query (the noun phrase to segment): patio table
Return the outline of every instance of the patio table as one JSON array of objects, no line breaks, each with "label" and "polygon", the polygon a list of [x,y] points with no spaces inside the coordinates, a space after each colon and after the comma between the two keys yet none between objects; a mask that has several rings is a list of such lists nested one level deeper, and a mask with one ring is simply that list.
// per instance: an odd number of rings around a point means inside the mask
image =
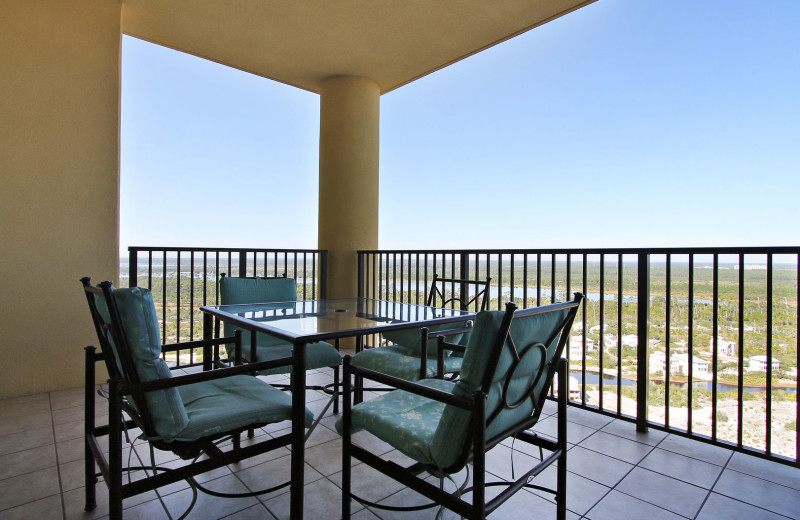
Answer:
[{"label": "patio table", "polygon": [[[292,519],[302,519],[303,507],[304,457],[304,423],[306,372],[306,344],[315,342],[353,337],[358,341],[367,335],[396,330],[459,322],[475,318],[476,312],[428,307],[418,305],[365,298],[347,298],[343,299],[314,300],[200,307],[204,317],[204,338],[211,338],[214,332],[214,320],[223,321],[250,332],[250,341],[255,342],[256,332],[265,333],[293,344],[291,389],[293,401],[292,424],[291,481],[290,512]],[[204,353],[204,368],[211,369],[212,353],[210,347]],[[243,343],[248,344],[245,336]]]}]

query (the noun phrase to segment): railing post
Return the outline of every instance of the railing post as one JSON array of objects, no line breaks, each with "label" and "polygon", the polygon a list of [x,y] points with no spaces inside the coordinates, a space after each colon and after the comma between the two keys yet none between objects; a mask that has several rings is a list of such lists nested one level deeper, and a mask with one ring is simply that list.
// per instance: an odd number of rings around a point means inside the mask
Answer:
[{"label": "railing post", "polygon": [[[247,252],[243,250],[239,250],[239,256],[238,265],[239,277],[247,277]],[[255,271],[254,274],[255,276]]]},{"label": "railing post", "polygon": [[637,409],[636,428],[638,432],[647,433],[648,425],[648,390],[649,362],[648,358],[649,336],[650,294],[650,254],[638,254],[637,313],[637,335],[638,339],[637,352]]},{"label": "railing post", "polygon": [[319,299],[327,299],[327,276],[328,272],[327,265],[327,250],[319,250]]},{"label": "railing post", "polygon": [[[462,280],[466,280],[470,279],[469,272],[469,255],[466,253],[461,253],[459,261],[460,277]],[[459,289],[461,296],[462,294],[461,302],[462,306],[461,310],[469,310],[464,308],[464,306],[469,300],[468,289],[468,284],[465,282],[461,282]],[[463,297],[466,293],[467,297]]]},{"label": "railing post", "polygon": [[129,283],[129,287],[138,287],[138,252],[136,248],[129,247],[129,267],[128,271]]},{"label": "railing post", "polygon": [[365,253],[361,251],[357,251],[357,292],[357,297],[365,297],[365,282],[364,261]]}]

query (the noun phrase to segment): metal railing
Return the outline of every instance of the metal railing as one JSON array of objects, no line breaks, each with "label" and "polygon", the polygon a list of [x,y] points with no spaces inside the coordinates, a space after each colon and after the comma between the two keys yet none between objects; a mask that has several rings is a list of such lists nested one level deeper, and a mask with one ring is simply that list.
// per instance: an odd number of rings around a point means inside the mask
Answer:
[{"label": "metal railing", "polygon": [[524,308],[569,299],[575,290],[587,295],[572,332],[569,355],[572,376],[581,387],[580,397],[571,404],[635,422],[638,429],[656,428],[797,466],[800,449],[797,427],[800,411],[797,400],[798,326],[800,247],[758,247],[752,248],[554,249],[470,250],[380,250],[358,252],[359,295],[420,304],[425,301],[434,272],[444,277],[482,279],[491,276],[490,308],[499,309],[509,300]]},{"label": "metal railing", "polygon": [[[199,306],[219,304],[218,281],[221,273],[237,276],[287,276],[297,281],[298,295],[300,299],[326,298],[327,251],[321,250],[236,248],[152,247],[130,247],[127,263],[123,260],[120,270],[121,286],[127,276],[129,287],[142,286],[152,291],[161,325],[161,334],[163,343],[178,343],[202,338],[202,314],[199,310]],[[202,352],[188,349],[169,356],[168,361],[180,366],[197,366],[202,364]]]}]

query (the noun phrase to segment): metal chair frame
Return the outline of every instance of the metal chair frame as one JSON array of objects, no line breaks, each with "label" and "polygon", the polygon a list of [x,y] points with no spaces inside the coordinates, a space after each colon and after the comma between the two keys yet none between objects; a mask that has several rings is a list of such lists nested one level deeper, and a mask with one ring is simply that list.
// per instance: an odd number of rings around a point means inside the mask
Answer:
[{"label": "metal chair frame", "polygon": [[[426,507],[441,505],[466,518],[482,519],[499,507],[518,490],[525,487],[554,493],[557,505],[557,519],[562,520],[566,517],[566,467],[567,443],[568,361],[562,357],[572,324],[584,295],[575,292],[573,301],[517,311],[516,305],[507,302],[504,318],[480,389],[469,398],[465,398],[384,374],[352,365],[349,356],[345,356],[344,366],[343,460],[342,519],[350,519],[351,498],[374,507],[390,509],[413,510],[421,508],[384,507],[380,504],[370,503],[352,494],[351,486],[351,461],[353,457],[434,501]],[[351,434],[351,376],[365,378],[469,411],[471,415],[471,426],[458,459],[451,467],[441,470],[431,465],[416,463],[406,467],[391,461],[383,459],[352,443]],[[486,402],[492,380],[504,346],[508,344],[513,350],[515,360],[510,373],[530,350],[546,348],[559,335],[559,340],[552,360],[540,369],[521,401],[508,403],[507,384],[503,391],[503,409],[515,408],[528,398],[532,400],[533,411],[530,416],[491,438],[486,438],[486,428],[499,414],[500,408],[487,418]],[[509,436],[552,452],[535,466],[513,482],[485,482],[485,453]],[[512,319],[565,309],[569,310],[558,328],[546,342],[526,346],[519,351],[509,333]],[[555,442],[527,431],[536,424],[542,411],[543,401],[556,373],[558,373],[558,437]],[[452,474],[464,468],[470,461],[473,466],[473,487],[450,494],[418,476],[424,472],[435,475]],[[529,481],[557,461],[557,484],[555,489],[529,483]],[[506,486],[503,491],[487,502],[484,491],[491,486]],[[537,396],[534,391],[542,376],[546,378],[541,395]],[[463,500],[459,494],[464,491],[472,491],[472,503]],[[439,338],[439,344],[444,343],[444,338]]]},{"label": "metal chair frame", "polygon": [[[194,476],[291,444],[294,434],[292,432],[244,447],[240,444],[240,435],[249,428],[224,431],[192,441],[177,441],[169,442],[159,439],[152,422],[144,393],[245,374],[292,363],[291,358],[242,365],[146,382],[140,381],[127,342],[114,296],[115,289],[110,281],[103,282],[94,288],[88,276],[81,279],[99,340],[101,352],[94,346],[85,347],[85,511],[92,511],[97,507],[95,487],[101,475],[109,490],[109,514],[111,519],[122,519],[122,500],[182,480],[188,481],[196,499],[197,489],[216,496],[229,497],[253,496],[298,484],[290,480],[268,489],[242,494],[220,493],[206,489],[194,480]],[[122,467],[122,437],[129,428],[139,428],[152,447],[174,453],[184,460],[192,460],[189,464],[174,469],[151,466]],[[103,361],[108,374],[108,424],[96,425],[95,417],[96,363]],[[162,344],[162,354],[182,350],[234,343],[237,355],[241,354],[241,333],[232,337],[186,342],[175,344]],[[123,472],[140,470],[152,471],[153,475],[123,484]],[[98,295],[104,297],[111,319],[107,323],[99,313],[95,299]],[[107,459],[98,440],[103,436],[108,436],[109,452]],[[122,372],[115,362],[110,340],[116,345]],[[227,438],[232,438],[232,447],[225,451],[218,445]],[[204,460],[198,460],[203,453],[209,457]],[[268,423],[259,423],[251,427],[261,427]],[[184,517],[194,505],[194,499]],[[95,463],[99,469],[99,473],[95,473]]]}]

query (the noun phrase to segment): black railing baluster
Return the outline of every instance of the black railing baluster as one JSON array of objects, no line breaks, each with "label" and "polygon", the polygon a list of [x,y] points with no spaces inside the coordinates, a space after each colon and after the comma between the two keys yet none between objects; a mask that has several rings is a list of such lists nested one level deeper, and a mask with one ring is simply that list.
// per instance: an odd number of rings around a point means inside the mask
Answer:
[{"label": "black railing baluster", "polygon": [[167,321],[166,317],[167,301],[167,252],[165,249],[163,252],[162,275],[162,338],[166,338],[166,325]]},{"label": "black railing baluster", "polygon": [[[636,427],[637,431],[643,433],[647,432],[648,426],[649,400],[649,340],[650,318],[650,292],[651,287],[650,268],[650,256],[646,253],[638,255],[637,270],[637,397],[637,408]],[[622,286],[622,264],[620,260],[620,286]],[[621,414],[621,405],[617,409]],[[619,362],[619,367],[622,363],[621,356]]]},{"label": "black railing baluster", "polygon": [[688,347],[687,362],[687,371],[688,375],[687,388],[687,433],[692,433],[692,414],[693,396],[693,347],[694,325],[694,254],[689,254],[688,292],[688,303],[689,307],[688,314],[688,318],[689,322],[687,343]]},{"label": "black railing baluster", "polygon": [[718,406],[717,399],[718,395],[717,391],[718,375],[717,377],[718,365],[718,354],[719,338],[718,329],[719,325],[718,321],[719,289],[719,255],[713,255],[712,272],[712,340],[712,399],[711,438],[717,440],[717,426]]},{"label": "black railing baluster", "polygon": [[[582,302],[581,321],[582,319],[582,346],[583,350],[581,372],[582,390],[582,404],[586,406],[586,367],[587,361],[586,357],[587,341],[587,312],[588,298],[584,298]],[[582,287],[584,295],[588,294],[588,255],[584,253],[582,256],[583,261],[582,270],[583,283]]]},{"label": "black railing baluster", "polygon": [[603,402],[604,398],[603,384],[604,380],[604,369],[605,341],[604,327],[605,295],[605,254],[600,254],[600,273],[599,286],[600,290],[599,311],[599,387],[599,405],[600,410],[604,410]]},{"label": "black railing baluster", "polygon": [[195,339],[194,336],[194,293],[195,289],[194,284],[194,267],[195,253],[193,250],[190,254],[190,305],[189,309],[190,315],[190,331],[189,336],[191,340]]},{"label": "black railing baluster", "polygon": [[129,283],[129,287],[138,287],[138,250],[132,248],[129,252],[129,266],[128,273]]},{"label": "black railing baluster", "polygon": [[537,253],[537,259],[536,280],[537,286],[536,307],[541,306],[541,253]]},{"label": "black railing baluster", "polygon": [[528,308],[528,256],[527,252],[524,256],[523,265],[523,308]]},{"label": "black railing baluster", "polygon": [[617,411],[621,414],[622,406],[622,348],[623,326],[622,322],[623,310],[623,254],[618,254],[617,279],[618,292],[617,299],[617,390]]},{"label": "black railing baluster", "polygon": [[766,305],[766,356],[767,360],[766,373],[766,426],[765,439],[766,443],[765,450],[767,454],[772,454],[772,405],[773,397],[772,393],[773,375],[773,310],[773,254],[767,254]]},{"label": "black railing baluster", "polygon": [[744,311],[745,289],[745,254],[739,254],[739,291],[738,314],[738,405],[737,418],[738,422],[737,429],[737,443],[739,447],[743,446],[744,401],[744,348],[745,344],[744,333]]},{"label": "black railing baluster", "polygon": [[551,256],[551,267],[550,265],[551,273],[551,284],[550,297],[549,304],[555,303],[556,299],[556,255],[554,252]]},{"label": "black railing baluster", "polygon": [[671,294],[672,276],[672,258],[670,254],[666,255],[666,269],[665,292],[666,303],[665,304],[665,328],[665,350],[664,371],[665,379],[664,383],[665,403],[665,426],[669,427],[670,423],[669,416],[670,418],[670,359],[671,355],[670,350],[671,340],[671,302],[672,298]]}]

